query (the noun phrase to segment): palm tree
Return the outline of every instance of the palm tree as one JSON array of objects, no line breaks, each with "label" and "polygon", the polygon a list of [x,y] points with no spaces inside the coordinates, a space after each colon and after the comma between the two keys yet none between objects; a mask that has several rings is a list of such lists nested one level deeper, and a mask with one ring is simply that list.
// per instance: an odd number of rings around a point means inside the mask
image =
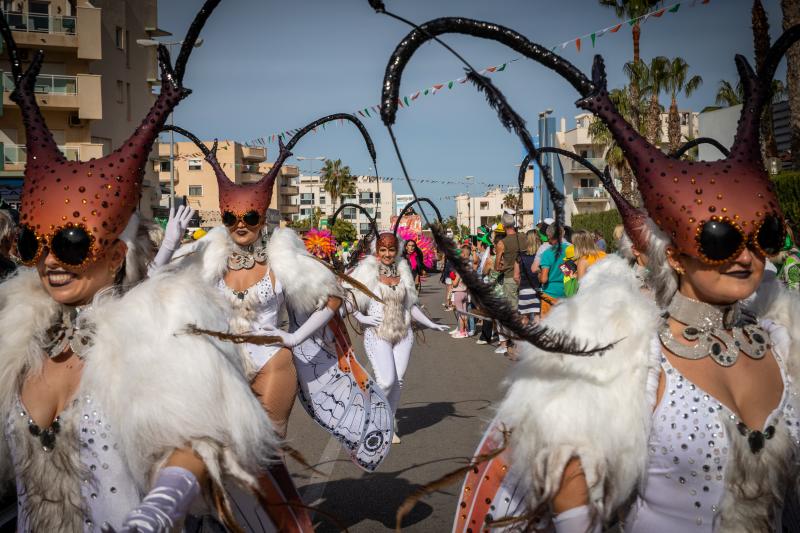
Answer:
[{"label": "palm tree", "polygon": [[667,71],[669,60],[662,56],[657,56],[651,60],[649,64],[643,61],[625,63],[624,71],[630,81],[630,85],[638,87],[641,99],[650,98],[642,118],[643,132],[644,136],[651,144],[658,145],[661,139],[661,119],[662,107],[659,101],[660,93],[666,89]]},{"label": "palm tree", "polygon": [[518,206],[518,196],[512,193],[508,193],[503,197],[502,207],[507,207],[511,209],[516,209]]},{"label": "palm tree", "polygon": [[[660,4],[660,0],[598,0],[600,5],[614,10],[617,17],[627,20],[637,19],[645,15]],[[632,26],[633,50],[633,62],[637,64],[640,60],[640,46],[641,28],[638,21]],[[637,82],[632,82],[629,90],[633,96],[634,100],[639,100],[639,87]],[[632,117],[635,123],[639,121],[638,113],[638,109],[634,109]]]},{"label": "palm tree", "polygon": [[[792,134],[790,146],[794,169],[800,169],[800,46],[794,45],[786,52],[787,68],[787,92],[790,110],[790,130]],[[800,23],[800,3],[795,0],[780,0],[783,14],[783,29],[787,30],[792,26]]]},{"label": "palm tree", "polygon": [[[751,12],[751,19],[754,43],[755,65],[756,71],[760,70],[765,60],[770,47],[769,24],[766,13],[760,0],[754,0]],[[778,153],[776,140],[774,135],[772,109],[772,105],[766,105],[762,117],[761,128],[761,132],[764,142],[764,152],[766,157],[777,157]]]},{"label": "palm tree", "polygon": [[355,180],[350,171],[349,166],[343,166],[341,159],[333,160],[326,159],[320,173],[320,177],[323,184],[323,188],[331,197],[334,209],[336,208],[337,200],[342,197],[355,194],[356,190]]},{"label": "palm tree", "polygon": [[667,69],[666,87],[671,95],[671,102],[669,111],[668,128],[669,152],[679,149],[681,142],[681,137],[680,120],[677,103],[677,95],[682,94],[688,97],[702,85],[702,79],[698,74],[688,78],[689,66],[683,58],[675,57],[669,63]]},{"label": "palm tree", "polygon": [[[621,184],[620,193],[630,202],[637,203],[637,196],[633,183],[633,174],[622,150],[615,140],[607,126],[602,121],[595,117],[588,127],[588,134],[592,142],[606,147],[604,157],[606,163],[616,176],[620,178]],[[636,101],[632,98],[629,86],[621,89],[614,89],[609,92],[610,98],[621,115],[639,131],[642,131],[642,124],[634,121],[634,108],[639,110],[638,116],[641,117],[644,104],[642,100]]]},{"label": "palm tree", "polygon": [[740,80],[735,86],[726,80],[720,80],[719,87],[715,99],[716,106],[731,107],[737,105],[742,104],[744,97],[743,87]]}]

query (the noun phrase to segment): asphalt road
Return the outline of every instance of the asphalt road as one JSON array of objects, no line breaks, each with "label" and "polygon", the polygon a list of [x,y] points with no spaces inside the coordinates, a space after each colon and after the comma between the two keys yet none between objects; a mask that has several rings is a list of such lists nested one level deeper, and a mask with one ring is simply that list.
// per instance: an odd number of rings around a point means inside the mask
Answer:
[{"label": "asphalt road", "polygon": [[[289,459],[289,468],[305,501],[336,518],[342,526],[353,532],[373,532],[394,530],[397,509],[406,497],[425,484],[464,465],[466,460],[471,457],[503,391],[502,384],[511,364],[504,356],[493,354],[494,347],[475,345],[476,338],[452,339],[448,334],[425,330],[425,339],[415,344],[397,417],[402,443],[392,445],[389,455],[377,472],[368,474],[353,465],[342,451],[340,445],[310,419],[297,402],[289,423],[288,441],[320,473],[314,473]],[[445,532],[451,529],[460,482],[425,497],[403,520],[403,530],[422,532]],[[451,326],[455,324],[453,313],[442,309],[443,287],[433,275],[423,287],[421,298],[427,312],[434,320]],[[337,527],[316,515],[317,531],[339,531]],[[360,337],[353,335],[359,360],[368,367]]]}]

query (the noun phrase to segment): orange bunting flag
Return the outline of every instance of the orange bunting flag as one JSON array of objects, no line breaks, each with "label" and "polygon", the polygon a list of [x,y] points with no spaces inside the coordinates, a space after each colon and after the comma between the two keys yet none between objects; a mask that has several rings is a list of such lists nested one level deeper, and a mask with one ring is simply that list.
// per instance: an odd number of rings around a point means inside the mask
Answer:
[{"label": "orange bunting flag", "polygon": [[621,28],[622,24],[619,24],[608,31],[612,32],[610,33],[615,33]]},{"label": "orange bunting flag", "polygon": [[578,37],[575,41],[577,51],[580,52],[581,50],[581,39],[579,38]]}]

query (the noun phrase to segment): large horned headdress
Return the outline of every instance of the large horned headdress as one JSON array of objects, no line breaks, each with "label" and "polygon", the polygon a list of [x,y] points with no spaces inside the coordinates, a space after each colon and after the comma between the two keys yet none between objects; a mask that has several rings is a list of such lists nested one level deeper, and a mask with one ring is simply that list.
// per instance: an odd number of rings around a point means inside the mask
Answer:
[{"label": "large horned headdress", "polygon": [[34,86],[43,62],[43,51],[37,52],[27,70],[23,72],[16,45],[4,15],[0,11],[0,32],[8,50],[15,86],[10,98],[20,107],[25,127],[27,156],[20,210],[21,231],[16,250],[25,264],[35,264],[45,248],[49,248],[61,263],[74,267],[82,266],[103,254],[105,248],[116,240],[125,229],[138,204],[148,156],[162,126],[171,112],[191,91],[182,86],[187,61],[202,28],[220,0],[207,0],[192,23],[173,68],[167,49],[161,44],[158,48],[158,58],[161,71],[161,92],[142,123],[120,147],[108,156],[88,161],[67,161],[59,149],[36,101]]},{"label": "large horned headdress", "polygon": [[[766,254],[774,253],[783,241],[784,221],[777,198],[762,161],[759,140],[760,120],[763,108],[769,100],[771,82],[780,59],[789,47],[800,38],[800,25],[786,31],[772,47],[756,75],[744,57],[736,56],[736,62],[745,90],[745,100],[735,140],[729,156],[714,162],[681,161],[670,157],[644,139],[620,114],[609,97],[602,56],[595,56],[591,80],[565,59],[508,28],[496,24],[464,18],[445,17],[430,21],[412,30],[397,47],[388,64],[384,81],[381,117],[388,126],[395,120],[400,76],[411,55],[424,43],[446,33],[457,33],[495,40],[555,71],[571,83],[581,96],[577,107],[593,112],[606,124],[625,155],[634,173],[648,214],[672,240],[674,246],[681,252],[713,264],[728,260],[750,243]],[[621,207],[624,216],[641,216],[641,212]]]},{"label": "large horned headdress", "polygon": [[257,182],[241,184],[237,184],[230,180],[217,158],[217,141],[210,149],[192,133],[182,128],[168,125],[163,127],[163,130],[173,130],[193,141],[203,153],[206,160],[214,170],[218,185],[220,210],[224,222],[227,218],[235,224],[238,219],[249,213],[258,214],[260,223],[268,208],[273,194],[274,184],[284,162],[292,155],[291,151],[300,139],[323,124],[337,120],[346,120],[352,122],[358,129],[364,140],[377,173],[376,152],[372,140],[362,122],[353,115],[345,113],[337,113],[320,118],[303,127],[284,145],[282,137],[278,136],[279,148],[279,155],[272,167]]}]

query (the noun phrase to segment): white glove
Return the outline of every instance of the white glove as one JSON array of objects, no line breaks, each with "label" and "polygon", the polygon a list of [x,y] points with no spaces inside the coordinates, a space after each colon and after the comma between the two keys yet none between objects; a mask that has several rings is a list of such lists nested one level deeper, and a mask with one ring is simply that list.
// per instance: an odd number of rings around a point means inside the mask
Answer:
[{"label": "white glove", "polygon": [[599,533],[603,530],[599,523],[592,525],[589,506],[585,505],[577,508],[570,509],[554,516],[553,520],[555,527],[556,533]]},{"label": "white glove", "polygon": [[362,314],[362,313],[356,310],[351,315],[361,324],[365,326],[371,327],[375,327],[379,326],[382,322],[382,318],[375,316]]},{"label": "white glove", "polygon": [[449,326],[443,325],[438,324],[430,320],[425,314],[419,307],[415,305],[411,310],[411,317],[417,322],[428,328],[441,332],[449,330]]},{"label": "white glove", "polygon": [[156,268],[166,265],[171,259],[175,251],[179,248],[184,235],[195,212],[193,208],[182,205],[176,209],[171,208],[170,214],[165,231],[165,235],[160,248],[151,265]]},{"label": "white glove", "polygon": [[[200,492],[200,486],[193,473],[181,467],[166,467],[160,471],[157,479],[153,487],[138,506],[128,514],[119,532],[123,533],[134,532],[156,532],[169,531],[185,517],[192,502]],[[117,531],[111,526],[107,524],[102,529],[103,533],[108,533]]]},{"label": "white glove", "polygon": [[292,348],[300,344],[310,337],[318,330],[326,325],[334,315],[334,311],[326,305],[324,308],[313,313],[293,334],[279,329],[271,329],[265,328],[262,330],[264,335],[281,337],[282,341],[281,344],[288,348]]}]

